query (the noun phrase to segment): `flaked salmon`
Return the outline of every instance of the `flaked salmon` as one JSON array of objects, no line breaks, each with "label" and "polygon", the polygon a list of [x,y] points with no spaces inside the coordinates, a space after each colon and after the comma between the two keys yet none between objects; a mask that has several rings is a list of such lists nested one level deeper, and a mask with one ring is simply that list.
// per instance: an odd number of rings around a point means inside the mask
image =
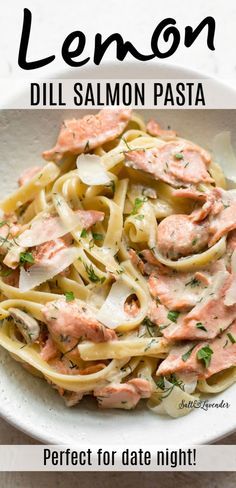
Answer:
[{"label": "flaked salmon", "polygon": [[125,154],[126,158],[126,165],[148,173],[154,177],[154,179],[161,180],[175,187],[194,185],[201,183],[211,183],[214,181],[208,172],[208,167],[211,160],[209,154],[205,151],[197,146],[182,142],[170,142],[159,148],[153,148],[145,150],[130,151]]},{"label": "flaked salmon", "polygon": [[171,259],[175,259],[197,253],[207,247],[209,238],[209,233],[208,224],[204,222],[198,223],[192,221],[190,215],[179,214],[175,215],[171,215],[162,220],[158,226],[157,245],[160,252],[165,256]]},{"label": "flaked salmon", "polygon": [[77,300],[67,302],[63,298],[54,302],[49,302],[43,309],[44,319],[53,335],[60,339],[67,338],[67,336],[77,339],[86,339],[96,343],[99,342],[106,342],[114,339],[117,337],[115,331],[106,327],[96,319],[96,311],[94,311],[86,304]]},{"label": "flaked salmon", "polygon": [[68,120],[64,121],[55,146],[51,150],[43,152],[43,157],[48,161],[58,162],[67,154],[78,155],[84,152],[88,152],[105,143],[113,140],[122,134],[131,117],[131,110],[127,109],[105,109],[94,115],[89,115],[79,119]]},{"label": "flaked salmon", "polygon": [[215,213],[221,210],[221,202],[220,205],[217,201],[217,196],[214,191],[204,192],[197,191],[194,187],[190,188],[180,189],[175,190],[172,194],[176,197],[183,198],[187,198],[195,200],[196,202],[203,203],[203,205],[197,207],[192,211],[191,216],[191,221],[197,222],[203,220],[211,213]]},{"label": "flaked salmon", "polygon": [[218,260],[218,261],[203,269],[195,272],[179,272],[169,269],[165,273],[161,273],[160,270],[153,268],[153,271],[149,278],[148,283],[150,292],[153,297],[157,299],[170,310],[186,312],[192,309],[203,295],[208,286],[212,283],[217,272],[226,270],[224,260]]},{"label": "flaked salmon", "polygon": [[160,137],[166,140],[168,140],[175,139],[177,134],[176,135],[176,131],[175,131],[168,129],[167,130],[161,129],[160,125],[153,119],[150,119],[148,123],[147,124],[146,129],[149,134],[155,137]]},{"label": "flaked salmon", "polygon": [[200,378],[207,378],[221,371],[236,365],[236,322],[234,322],[223,334],[211,341],[205,342],[201,342],[196,345],[192,343],[174,347],[164,361],[160,365],[157,371],[157,375],[161,375],[166,376],[174,372],[177,373],[195,373]]},{"label": "flaked salmon", "polygon": [[63,250],[71,245],[72,241],[72,239],[70,235],[69,234],[63,237],[59,238],[58,238],[52,241],[48,241],[33,248],[32,249],[31,253],[33,257],[35,265],[36,264],[50,264],[50,260],[57,254]]},{"label": "flaked salmon", "polygon": [[221,207],[218,212],[214,212],[214,215],[209,217],[209,229],[210,235],[209,246],[212,246],[216,242],[224,235],[233,230],[236,229],[236,191],[232,190],[226,191],[221,189],[217,189],[218,200],[219,198],[218,205],[221,203]]},{"label": "flaked salmon", "polygon": [[196,340],[212,339],[214,338],[228,328],[232,322],[236,319],[236,306],[227,306],[224,302],[224,298],[227,290],[233,278],[226,272],[219,272],[215,277],[210,287],[206,289],[205,293],[196,305],[187,315],[179,316],[177,325],[174,327],[169,327],[162,333],[166,338],[172,340]]},{"label": "flaked salmon", "polygon": [[45,343],[42,347],[40,353],[41,358],[46,361],[48,361],[55,358],[57,356],[59,351],[58,350],[56,345],[50,335],[50,333]]},{"label": "flaked salmon", "polygon": [[148,281],[150,292],[153,297],[157,299],[170,310],[182,311],[185,312],[191,310],[196,304],[203,292],[210,283],[209,275],[208,277],[207,274],[198,272],[194,273],[175,273],[170,271],[169,275],[164,275],[152,273]]},{"label": "flaked salmon", "polygon": [[146,380],[139,378],[134,379],[130,380],[126,383],[120,384],[112,384],[96,390],[94,392],[94,396],[97,398],[100,408],[114,408],[131,409],[135,407],[141,398],[148,398],[151,396],[152,390],[150,383]]}]

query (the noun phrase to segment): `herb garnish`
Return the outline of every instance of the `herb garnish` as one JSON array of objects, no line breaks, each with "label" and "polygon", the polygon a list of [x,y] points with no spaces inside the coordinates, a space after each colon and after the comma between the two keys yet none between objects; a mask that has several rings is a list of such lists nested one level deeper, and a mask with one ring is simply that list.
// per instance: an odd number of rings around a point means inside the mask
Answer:
[{"label": "herb garnish", "polygon": [[80,344],[81,340],[83,340],[83,337],[81,336],[78,341],[72,348],[61,354],[60,359],[61,359],[65,356],[71,352]]},{"label": "herb garnish", "polygon": [[131,150],[132,152],[133,148],[132,150],[128,143],[124,137],[121,137],[121,139],[125,144],[130,152]]},{"label": "herb garnish", "polygon": [[73,291],[68,291],[70,292],[65,292],[66,301],[69,302],[73,301],[75,298]]},{"label": "herb garnish", "polygon": [[161,389],[161,390],[166,394],[162,395],[161,400],[166,398],[170,395],[173,390],[175,386],[180,388],[183,392],[184,390],[184,385],[183,381],[178,379],[174,373],[165,379],[171,383],[171,384],[170,388],[169,386],[165,387],[165,385],[164,378],[162,377],[159,378],[159,380],[155,381],[157,387]]},{"label": "herb garnish", "polygon": [[161,377],[157,380],[155,380],[156,386],[161,389],[164,390],[165,386],[164,381],[164,377]]},{"label": "herb garnish", "polygon": [[96,283],[100,282],[102,283],[104,282],[106,278],[104,277],[101,278],[97,275],[96,274],[92,265],[88,266],[87,264],[84,264],[86,271],[91,282]]},{"label": "herb garnish", "polygon": [[103,234],[98,233],[94,233],[93,231],[92,235],[94,240],[97,241],[101,241],[103,238],[104,237]]},{"label": "herb garnish", "polygon": [[84,151],[89,150],[90,143],[88,139],[85,145],[84,150]]},{"label": "herb garnish", "polygon": [[144,350],[145,353],[147,351],[153,346],[151,345],[155,343],[155,339],[152,339],[148,344]]},{"label": "herb garnish", "polygon": [[13,273],[13,269],[2,269],[0,272],[0,276],[3,277],[7,277]]},{"label": "herb garnish", "polygon": [[201,283],[199,279],[198,281],[198,279],[193,277],[190,281],[185,284],[185,286],[191,285],[189,286],[193,287],[200,286]]},{"label": "herb garnish", "polygon": [[232,344],[235,344],[236,343],[236,339],[235,338],[231,333],[227,333],[227,336]]},{"label": "herb garnish", "polygon": [[82,230],[80,234],[81,239],[82,238],[86,238],[88,234],[86,229],[85,228],[83,229]]},{"label": "herb garnish", "polygon": [[137,214],[139,209],[142,207],[143,203],[147,201],[149,199],[146,197],[141,198],[143,199],[139,198],[135,198],[134,206],[132,211],[131,214],[131,215],[135,215]]},{"label": "herb garnish", "polygon": [[69,368],[72,369],[77,368],[77,365],[72,362],[74,361],[69,360],[70,364]]},{"label": "herb garnish", "polygon": [[211,361],[211,357],[213,353],[213,351],[210,347],[209,345],[202,347],[197,353],[197,359],[203,362],[205,367],[208,368],[209,365]]},{"label": "herb garnish", "polygon": [[106,186],[107,188],[111,188],[112,194],[114,197],[115,189],[115,181],[113,180],[107,185]]},{"label": "herb garnish", "polygon": [[186,362],[189,358],[190,357],[192,352],[195,347],[195,343],[188,351],[181,356],[183,361]]},{"label": "herb garnish", "polygon": [[59,338],[60,342],[66,343],[70,342],[70,337],[71,336],[67,335],[60,334]]},{"label": "herb garnish", "polygon": [[173,322],[175,322],[176,323],[178,318],[180,314],[180,312],[174,311],[169,311],[167,317],[167,318]]},{"label": "herb garnish", "polygon": [[184,157],[182,153],[176,153],[175,156],[175,158],[179,160],[183,159],[183,157]]},{"label": "herb garnish", "polygon": [[196,244],[198,240],[198,238],[194,238],[192,242],[192,246],[196,245]]},{"label": "herb garnish", "polygon": [[35,261],[33,256],[32,253],[28,252],[21,252],[20,255],[20,263],[22,264],[27,263],[34,264]]},{"label": "herb garnish", "polygon": [[156,328],[156,324],[151,321],[148,317],[145,317],[143,321],[142,320],[142,325],[145,325],[147,329],[148,333],[152,338],[155,334],[154,332]]},{"label": "herb garnish", "polygon": [[200,322],[199,322],[197,323],[196,324],[196,328],[200,329],[206,332],[207,332],[207,330],[204,325]]}]

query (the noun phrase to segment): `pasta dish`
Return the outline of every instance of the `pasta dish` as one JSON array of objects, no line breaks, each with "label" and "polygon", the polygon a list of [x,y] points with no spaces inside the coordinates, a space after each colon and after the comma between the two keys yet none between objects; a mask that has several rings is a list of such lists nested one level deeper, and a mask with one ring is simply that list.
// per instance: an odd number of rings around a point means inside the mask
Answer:
[{"label": "pasta dish", "polygon": [[[191,411],[189,403],[204,394],[219,393],[235,382],[236,372],[236,189],[229,188],[222,169],[208,152],[193,142],[180,137],[173,129],[162,129],[154,119],[145,123],[140,116],[127,109],[105,109],[94,115],[87,115],[80,119],[67,120],[62,124],[55,147],[43,153],[45,165],[29,168],[20,176],[18,188],[1,202],[0,237],[0,321],[0,345],[29,372],[47,381],[63,398],[67,406],[75,406],[86,395],[94,396],[100,408],[133,409],[144,398],[152,412],[178,417]],[[180,409],[181,402],[187,406]]]}]

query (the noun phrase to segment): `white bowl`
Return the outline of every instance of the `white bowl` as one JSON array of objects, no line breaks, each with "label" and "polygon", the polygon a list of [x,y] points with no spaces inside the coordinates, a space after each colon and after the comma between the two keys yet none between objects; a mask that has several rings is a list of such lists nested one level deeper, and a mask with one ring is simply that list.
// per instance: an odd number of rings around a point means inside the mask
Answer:
[{"label": "white bowl", "polygon": [[[133,411],[108,410],[104,411],[98,410],[95,401],[86,399],[75,408],[67,409],[58,394],[45,382],[30,375],[1,348],[0,357],[0,415],[7,421],[28,434],[45,443],[68,443],[75,444],[80,448],[97,444],[104,448],[131,445],[153,447],[158,444],[182,445],[208,443],[226,435],[236,429],[235,407],[236,397],[236,390],[234,386],[222,393],[211,398],[213,402],[223,400],[230,403],[230,409],[213,408],[208,411],[197,409],[187,416],[175,420],[155,415],[142,405]],[[61,121],[72,114],[80,117],[81,111],[48,110],[14,111],[1,111],[0,126],[1,140],[0,199],[15,188],[17,177],[25,167],[38,164],[41,159],[40,155],[42,151],[51,147],[55,140]],[[234,110],[167,110],[159,111],[143,110],[144,119],[154,116],[165,126],[169,125],[177,130],[183,136],[197,142],[210,149],[214,135],[224,130],[230,130],[236,140],[236,119]],[[70,73],[71,78],[141,78],[198,78],[202,76],[182,68],[165,65],[141,63],[123,63],[117,66],[109,63],[101,67],[89,68]],[[222,93],[235,95],[231,88],[221,85]]]}]

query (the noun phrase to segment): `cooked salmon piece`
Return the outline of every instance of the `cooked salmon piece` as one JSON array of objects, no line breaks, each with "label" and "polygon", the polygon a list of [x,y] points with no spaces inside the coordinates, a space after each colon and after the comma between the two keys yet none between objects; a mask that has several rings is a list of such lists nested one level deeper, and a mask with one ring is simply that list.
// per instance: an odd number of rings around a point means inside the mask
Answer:
[{"label": "cooked salmon piece", "polygon": [[226,306],[224,302],[225,295],[232,282],[233,276],[226,271],[220,271],[214,278],[212,284],[205,292],[205,294],[202,299],[183,319],[183,325],[181,328],[182,338],[191,339],[195,338],[204,339],[205,337],[211,339],[215,337],[229,326],[236,318],[236,305],[230,306]]},{"label": "cooked salmon piece", "polygon": [[164,305],[160,304],[153,300],[149,307],[148,313],[148,317],[152,322],[158,326],[162,334],[167,340],[172,341],[182,340],[184,339],[182,331],[184,314],[179,312],[169,310]]},{"label": "cooked salmon piece", "polygon": [[58,354],[59,351],[58,350],[55,344],[50,335],[49,335],[45,343],[42,347],[41,352],[40,350],[40,355],[43,360],[48,361],[55,358]]},{"label": "cooked salmon piece", "polygon": [[[178,290],[175,295],[170,282],[164,280],[165,289],[162,282],[159,286],[159,295],[156,294],[157,283],[154,281],[154,289],[152,289],[152,295],[163,303],[159,304],[153,301],[148,312],[148,316],[152,322],[159,326],[163,327],[162,333],[165,338],[172,341],[187,340],[199,340],[212,339],[225,330],[236,318],[236,305],[228,306],[225,303],[225,296],[232,282],[233,278],[225,269],[223,260],[219,260],[219,264],[215,263],[215,270],[213,265],[207,270],[203,272],[197,272],[193,279],[202,279],[204,284],[206,278],[208,285],[202,287],[194,306],[190,312],[184,313],[188,296],[181,292],[181,283],[179,286],[180,294],[178,302]],[[155,280],[155,276],[151,276],[150,279]],[[167,277],[160,276],[160,280]],[[190,299],[192,298],[190,290]]]},{"label": "cooked salmon piece", "polygon": [[18,184],[20,187],[24,185],[30,181],[35,175],[41,171],[42,167],[37,166],[33,166],[35,167],[32,167],[25,169],[18,179]]},{"label": "cooked salmon piece", "polygon": [[153,253],[150,249],[144,249],[139,253],[141,258],[144,263],[144,274],[149,275],[153,272],[158,272],[162,274],[169,274],[169,268],[168,268],[158,261]]},{"label": "cooked salmon piece", "polygon": [[[164,361],[159,366],[156,374],[166,376],[172,373],[193,373],[197,374],[198,378],[207,378],[217,373],[236,365],[236,322],[234,322],[223,334],[211,341],[205,342],[201,342],[194,347],[194,343],[186,344],[183,346],[175,346]],[[208,348],[205,351],[207,361],[199,359],[199,351],[206,347]]]},{"label": "cooked salmon piece", "polygon": [[171,215],[162,220],[158,226],[157,243],[158,248],[163,255],[171,259],[175,259],[197,253],[207,247],[209,238],[208,223],[203,222],[201,223],[197,223],[192,221],[189,215],[178,214],[176,215]]},{"label": "cooked salmon piece", "polygon": [[63,298],[53,302],[49,302],[43,309],[43,313],[45,321],[53,335],[60,339],[60,337],[64,338],[68,336],[77,339],[83,338],[96,343],[99,342],[106,342],[117,338],[115,331],[106,327],[96,319],[96,312],[86,304],[77,300],[68,302]]},{"label": "cooked salmon piece", "polygon": [[89,152],[95,148],[115,139],[121,135],[129,121],[131,117],[131,110],[127,109],[105,109],[94,115],[87,115],[80,119],[73,119],[64,121],[55,146],[50,150],[43,153],[44,159],[48,161],[60,162],[64,155],[69,154],[78,155],[84,152]]},{"label": "cooked salmon piece", "polygon": [[151,250],[147,249],[143,250],[137,254],[137,253],[134,249],[130,249],[129,252],[132,264],[138,268],[140,272],[144,275],[149,275],[153,272],[159,270],[163,273],[168,272],[169,272],[169,270],[157,260]]},{"label": "cooked salmon piece", "polygon": [[152,387],[148,381],[140,378],[137,378],[122,384],[112,384],[96,390],[94,392],[94,396],[98,399],[99,407],[102,408],[115,408],[130,409],[135,408],[137,404],[141,398],[150,398],[152,391]]},{"label": "cooked salmon piece", "polygon": [[130,302],[126,301],[124,305],[124,310],[130,317],[134,317],[139,313],[140,309],[138,301],[133,299],[134,300],[128,301]]},{"label": "cooked salmon piece", "polygon": [[141,273],[144,274],[144,264],[141,258],[140,258],[135,250],[131,248],[130,250],[129,248],[129,254],[131,261],[134,266],[138,268]]},{"label": "cooked salmon piece", "polygon": [[[66,375],[77,375],[79,374],[79,370],[76,364],[74,364],[74,363],[69,361],[65,355],[61,358],[58,357],[58,356],[48,360],[49,365],[58,373]],[[73,364],[73,368],[72,366],[71,362]]]},{"label": "cooked salmon piece", "polygon": [[[194,187],[192,188],[178,189],[173,192],[173,196],[181,198],[187,198],[192,199],[197,201],[195,202],[203,203],[203,205],[194,209],[191,214],[191,221],[198,222],[205,219],[209,214],[216,211],[216,205],[218,205],[216,198],[215,191],[203,192],[197,191]],[[218,211],[220,211],[222,207],[222,203],[220,203],[220,207],[218,207]]]},{"label": "cooked salmon piece", "polygon": [[103,220],[105,215],[104,212],[99,211],[95,210],[78,210],[74,212],[79,216],[79,217],[83,226],[86,230],[88,229],[98,222],[104,221]]},{"label": "cooked salmon piece", "polygon": [[148,281],[149,289],[151,294],[154,298],[158,298],[158,300],[170,310],[186,312],[192,309],[198,302],[205,292],[206,288],[212,283],[216,275],[220,271],[225,271],[225,264],[223,259],[220,259],[204,269],[194,272],[178,272],[175,270],[168,269],[165,273],[161,273],[158,269],[151,274]]},{"label": "cooked salmon piece", "polygon": [[146,380],[141,378],[134,378],[130,380],[127,383],[135,387],[140,395],[141,395],[141,398],[149,398],[151,395],[152,391],[152,387],[149,381]]},{"label": "cooked salmon piece", "polygon": [[210,235],[209,246],[214,245],[222,236],[235,229],[236,229],[236,194],[232,192],[228,191],[228,192],[222,190],[221,193],[223,206],[219,212],[214,214],[210,220],[209,229]]},{"label": "cooked salmon piece", "polygon": [[164,305],[157,303],[157,301],[156,300],[152,300],[149,306],[148,311],[148,317],[151,321],[157,325],[163,325],[161,324],[169,325],[169,321],[167,319],[168,310]]},{"label": "cooked salmon piece", "polygon": [[46,242],[33,248],[31,253],[33,257],[35,265],[36,264],[50,264],[50,260],[58,253],[68,247],[72,243],[72,239],[70,235],[69,234],[65,236],[60,238],[54,239],[56,240]]},{"label": "cooked salmon piece", "polygon": [[151,295],[155,298],[158,298],[162,304],[166,306],[169,310],[186,312],[192,309],[196,304],[203,292],[210,283],[210,280],[206,273],[175,273],[170,271],[169,275],[164,275],[152,273],[149,278],[148,283]]},{"label": "cooked salmon piece", "polygon": [[12,270],[4,270],[3,275],[1,278],[4,282],[6,284],[10,286],[18,288],[19,286],[19,268]]},{"label": "cooked salmon piece", "polygon": [[160,125],[153,119],[150,119],[146,127],[147,132],[152,136],[157,137],[161,137],[166,140],[168,140],[175,139],[177,134],[175,133],[177,132],[169,129],[165,130],[161,129]]},{"label": "cooked salmon piece", "polygon": [[207,170],[211,160],[207,152],[198,147],[189,143],[181,142],[170,142],[159,148],[153,148],[145,150],[130,151],[125,154],[126,158],[126,166],[149,173],[154,179],[161,180],[175,187],[194,185],[201,183],[213,183],[214,181],[209,174]]},{"label": "cooked salmon piece", "polygon": [[164,165],[166,161],[169,167],[168,170],[177,180],[187,183],[197,184],[202,182],[209,183],[213,183],[214,181],[208,173],[207,169],[211,161],[210,155],[208,153],[197,146],[189,143],[181,144],[177,142],[173,142],[165,145],[160,151],[160,159]]},{"label": "cooked salmon piece", "polygon": [[224,235],[236,228],[236,221],[235,217],[236,213],[236,194],[235,190],[226,191],[220,188],[214,188],[213,190],[204,193],[191,189],[182,189],[174,191],[174,196],[180,197],[191,198],[205,202],[202,207],[195,209],[190,216],[191,220],[195,222],[208,218],[206,223],[209,228],[209,248],[213,245]]},{"label": "cooked salmon piece", "polygon": [[153,149],[130,151],[125,154],[126,159],[125,164],[128,167],[145,172],[151,175],[154,179],[163,181],[175,187],[181,186],[181,181],[177,180],[167,170],[168,162],[163,163],[160,158],[160,150],[157,148],[152,148]]}]

